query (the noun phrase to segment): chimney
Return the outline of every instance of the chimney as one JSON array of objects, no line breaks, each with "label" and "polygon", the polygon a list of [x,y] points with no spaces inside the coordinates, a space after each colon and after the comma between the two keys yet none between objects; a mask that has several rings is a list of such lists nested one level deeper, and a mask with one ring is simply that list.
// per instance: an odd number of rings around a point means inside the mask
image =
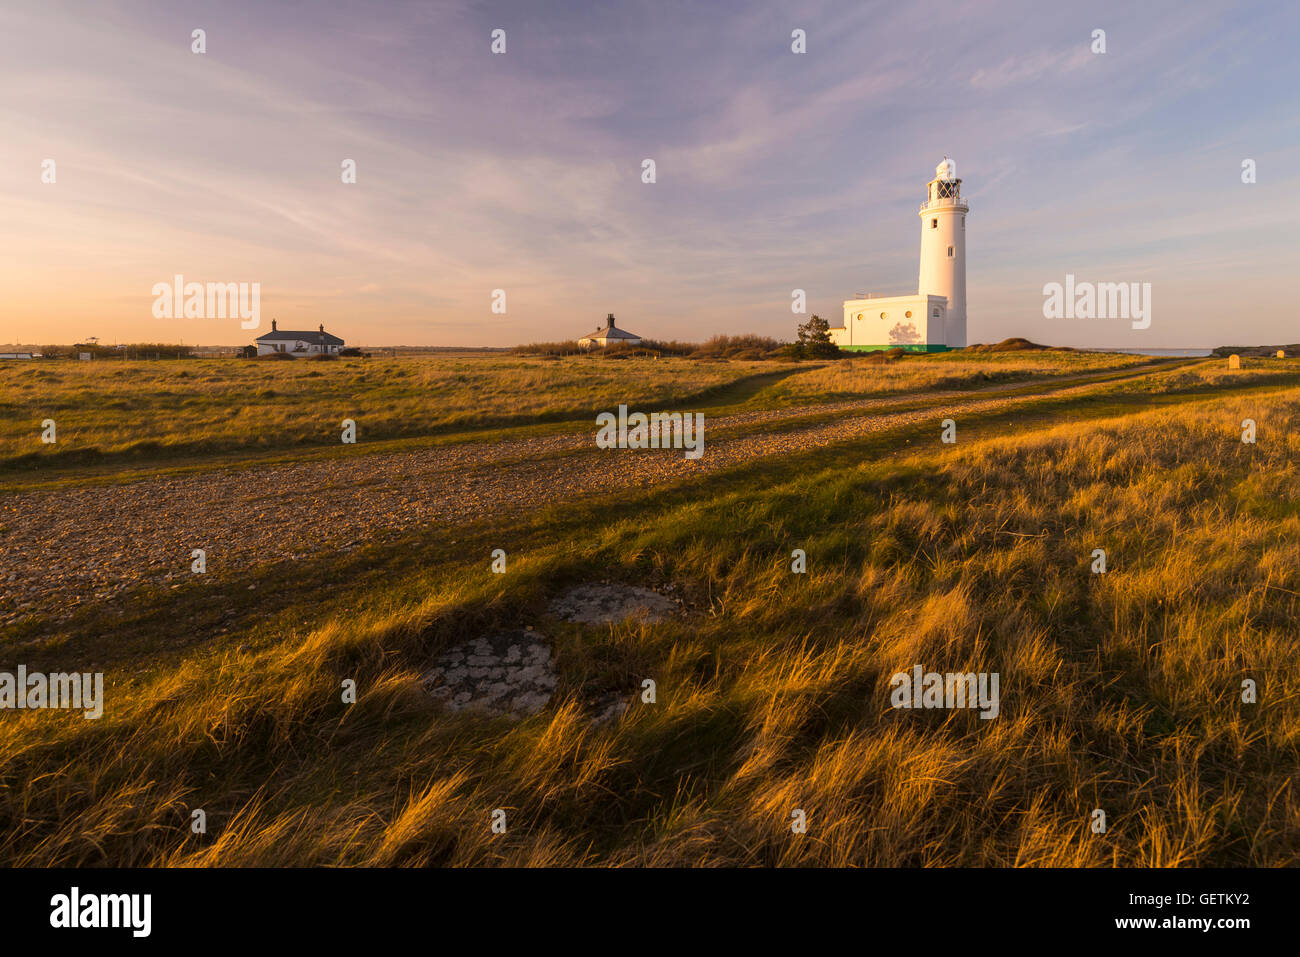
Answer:
[{"label": "chimney", "polygon": [[615,318],[613,314],[607,314],[607,328],[613,329],[614,327]]},{"label": "chimney", "polygon": [[320,333],[324,333],[324,328],[323,324],[324,323],[320,324],[319,329]]},{"label": "chimney", "polygon": [[274,318],[272,321],[272,332],[276,331],[276,321]]}]

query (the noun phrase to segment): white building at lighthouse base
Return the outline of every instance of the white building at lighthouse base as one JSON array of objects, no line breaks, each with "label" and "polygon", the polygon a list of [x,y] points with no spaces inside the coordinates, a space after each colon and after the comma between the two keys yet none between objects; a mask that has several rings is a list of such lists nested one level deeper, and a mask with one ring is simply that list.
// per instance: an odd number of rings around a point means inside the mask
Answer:
[{"label": "white building at lighthouse base", "polygon": [[944,295],[912,295],[882,298],[857,298],[844,302],[844,327],[829,329],[832,342],[841,348],[862,351],[880,350],[898,347],[908,351],[927,352],[946,351],[955,340],[956,330],[948,330],[946,317],[949,303]]}]

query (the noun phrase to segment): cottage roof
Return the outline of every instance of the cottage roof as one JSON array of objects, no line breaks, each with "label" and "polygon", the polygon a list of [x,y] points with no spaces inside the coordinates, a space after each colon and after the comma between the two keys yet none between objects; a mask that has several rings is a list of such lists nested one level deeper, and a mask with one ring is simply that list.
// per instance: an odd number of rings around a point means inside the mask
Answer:
[{"label": "cottage roof", "polygon": [[273,328],[272,331],[256,338],[256,342],[293,341],[299,341],[319,345],[344,345],[344,339],[323,331],[304,331],[278,330]]},{"label": "cottage roof", "polygon": [[581,338],[590,339],[640,339],[641,337],[635,334],[616,328],[601,328]]},{"label": "cottage roof", "polygon": [[607,325],[598,329],[594,332],[580,338],[584,340],[633,339],[642,339],[637,335],[615,327],[615,317],[610,313],[606,319]]}]

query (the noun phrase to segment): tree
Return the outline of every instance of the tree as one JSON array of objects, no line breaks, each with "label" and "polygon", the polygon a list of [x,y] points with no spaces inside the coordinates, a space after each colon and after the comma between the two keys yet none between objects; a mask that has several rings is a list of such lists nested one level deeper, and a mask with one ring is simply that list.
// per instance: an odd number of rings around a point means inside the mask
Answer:
[{"label": "tree", "polygon": [[840,355],[840,350],[831,340],[828,321],[815,314],[805,323],[799,324],[797,328],[798,341],[796,349],[797,355],[817,358],[832,358]]}]

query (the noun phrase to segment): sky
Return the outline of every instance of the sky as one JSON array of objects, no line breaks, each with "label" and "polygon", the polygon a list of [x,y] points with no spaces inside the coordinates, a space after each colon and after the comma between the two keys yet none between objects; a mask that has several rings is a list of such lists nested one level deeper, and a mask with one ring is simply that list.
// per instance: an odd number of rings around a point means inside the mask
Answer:
[{"label": "sky", "polygon": [[[79,2],[4,0],[0,16],[0,341],[245,343],[268,329],[328,328],[353,345],[502,345],[581,337],[614,312],[620,326],[648,338],[699,341],[717,333],[793,337],[792,290],[805,289],[809,309],[840,325],[845,298],[916,293],[921,203],[939,160],[953,157],[967,197],[968,341],[1021,336],[1058,346],[1168,348],[1300,341],[1294,282],[1300,250],[1300,4],[1292,2],[742,2],[735,0],[579,3],[341,2]],[[1151,325],[1139,330],[1126,319],[1045,318],[1043,286],[1075,281],[1151,283]],[[155,285],[179,274],[188,282],[258,283],[261,327],[246,332],[237,318],[155,317]],[[806,32],[806,53],[791,51],[793,30]],[[492,31],[505,30],[505,53],[492,53]],[[655,160],[655,183],[643,182],[643,160]],[[193,30],[204,30],[205,53],[193,53]],[[1254,160],[1256,183],[1242,182],[1244,161]],[[342,182],[347,159],[356,162],[356,183]],[[1105,53],[1092,52],[1096,29],[1105,30]],[[504,313],[493,311],[495,290],[504,290]]]}]

